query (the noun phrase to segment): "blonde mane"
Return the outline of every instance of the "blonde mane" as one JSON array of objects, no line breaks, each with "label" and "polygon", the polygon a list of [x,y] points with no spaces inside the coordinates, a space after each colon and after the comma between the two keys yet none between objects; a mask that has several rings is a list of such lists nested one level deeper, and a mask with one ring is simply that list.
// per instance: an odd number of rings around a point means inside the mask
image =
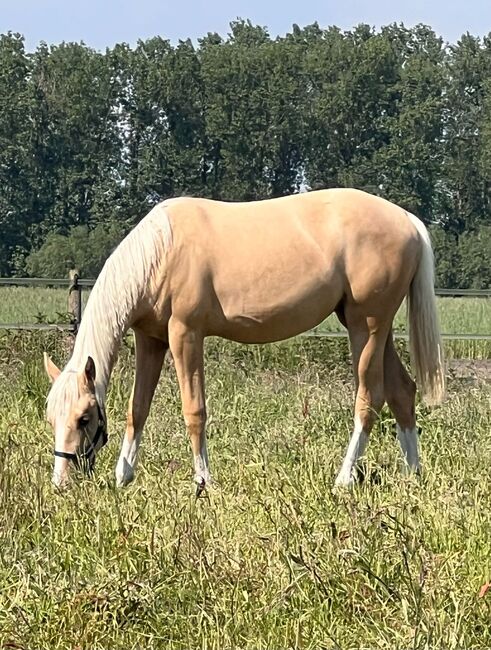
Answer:
[{"label": "blonde mane", "polygon": [[89,355],[93,357],[96,365],[96,394],[100,407],[104,408],[106,389],[122,338],[129,326],[132,313],[145,296],[146,292],[172,244],[172,228],[165,208],[166,202],[154,207],[122,241],[107,260],[92,290],[85,310],[72,355],[64,370],[54,383],[47,398],[47,414],[49,419],[61,413],[78,398],[77,374],[82,371]]}]

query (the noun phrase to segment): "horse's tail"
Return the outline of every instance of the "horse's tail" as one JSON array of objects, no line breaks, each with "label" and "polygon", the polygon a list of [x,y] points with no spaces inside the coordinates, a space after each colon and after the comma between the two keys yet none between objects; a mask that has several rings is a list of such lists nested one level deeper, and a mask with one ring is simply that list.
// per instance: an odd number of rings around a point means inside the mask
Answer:
[{"label": "horse's tail", "polygon": [[408,305],[409,334],[411,363],[416,375],[416,380],[421,390],[424,401],[430,405],[438,404],[443,400],[445,392],[445,378],[444,355],[434,290],[434,258],[429,234],[424,224],[416,216],[409,214],[410,219],[418,231],[422,247],[421,259],[411,284],[407,301]]}]

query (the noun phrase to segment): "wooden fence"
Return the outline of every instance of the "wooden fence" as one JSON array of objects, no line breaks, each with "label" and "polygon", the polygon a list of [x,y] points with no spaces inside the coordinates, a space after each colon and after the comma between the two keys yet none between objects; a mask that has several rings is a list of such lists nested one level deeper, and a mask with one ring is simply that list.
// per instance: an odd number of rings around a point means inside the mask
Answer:
[{"label": "wooden fence", "polygon": [[[67,288],[68,292],[67,301],[67,310],[70,315],[70,322],[54,324],[40,323],[0,323],[0,330],[39,330],[43,331],[50,330],[67,331],[73,334],[77,333],[82,318],[82,292],[93,287],[95,283],[95,279],[81,279],[77,270],[71,270],[67,279],[33,278],[0,278],[0,286],[50,287],[59,288]],[[491,289],[435,289],[435,295],[449,297],[491,298]],[[491,340],[491,335],[462,333],[458,334],[445,334],[441,335],[445,339],[470,340]],[[347,332],[330,332],[314,330],[305,333],[305,336],[315,337],[342,338],[347,336]],[[406,333],[395,333],[396,338],[408,338]]]}]

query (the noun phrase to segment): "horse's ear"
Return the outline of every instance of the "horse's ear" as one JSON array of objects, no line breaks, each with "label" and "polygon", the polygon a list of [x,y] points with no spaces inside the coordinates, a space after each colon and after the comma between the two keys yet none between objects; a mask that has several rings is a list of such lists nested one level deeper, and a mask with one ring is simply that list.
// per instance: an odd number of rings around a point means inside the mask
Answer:
[{"label": "horse's ear", "polygon": [[52,384],[56,380],[61,373],[60,369],[57,367],[45,351],[43,355],[44,360],[44,364],[45,370]]},{"label": "horse's ear", "polygon": [[95,382],[96,374],[96,369],[94,361],[92,357],[88,355],[87,361],[85,367],[85,377],[88,383],[93,383]]}]

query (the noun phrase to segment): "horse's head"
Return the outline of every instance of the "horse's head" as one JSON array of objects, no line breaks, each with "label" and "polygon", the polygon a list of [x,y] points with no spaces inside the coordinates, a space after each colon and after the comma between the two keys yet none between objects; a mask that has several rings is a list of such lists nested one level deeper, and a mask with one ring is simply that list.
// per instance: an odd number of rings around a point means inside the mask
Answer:
[{"label": "horse's head", "polygon": [[47,399],[47,418],[53,428],[55,440],[54,453],[55,459],[53,477],[54,484],[60,487],[66,486],[71,463],[87,472],[92,470],[95,460],[96,453],[107,441],[106,420],[102,405],[98,401],[95,388],[96,370],[93,359],[89,356],[82,371],[67,369],[60,371],[45,352],[44,359],[45,369],[52,383],[51,389]]}]

